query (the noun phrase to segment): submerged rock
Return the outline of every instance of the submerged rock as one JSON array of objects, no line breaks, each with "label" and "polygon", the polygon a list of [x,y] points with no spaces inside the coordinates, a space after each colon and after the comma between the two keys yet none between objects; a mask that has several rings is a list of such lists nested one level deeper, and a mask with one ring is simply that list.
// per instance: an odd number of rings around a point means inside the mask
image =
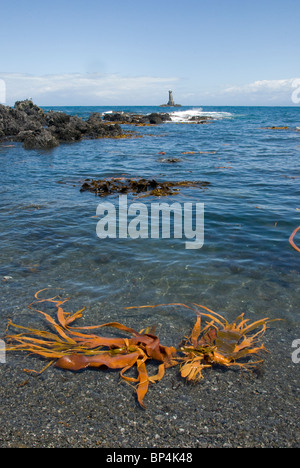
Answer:
[{"label": "submerged rock", "polygon": [[138,179],[128,178],[121,177],[123,178],[110,178],[99,180],[94,180],[86,179],[81,187],[81,192],[89,191],[94,193],[99,196],[103,197],[115,194],[122,194],[133,193],[144,197],[147,196],[168,196],[176,194],[179,192],[179,187],[197,187],[205,190],[210,184],[209,182],[201,181],[194,181],[160,182],[153,179],[146,179],[142,178]]},{"label": "submerged rock", "polygon": [[194,116],[189,119],[189,122],[195,122],[199,124],[204,124],[208,122],[209,121],[214,120],[213,117],[207,116]]}]

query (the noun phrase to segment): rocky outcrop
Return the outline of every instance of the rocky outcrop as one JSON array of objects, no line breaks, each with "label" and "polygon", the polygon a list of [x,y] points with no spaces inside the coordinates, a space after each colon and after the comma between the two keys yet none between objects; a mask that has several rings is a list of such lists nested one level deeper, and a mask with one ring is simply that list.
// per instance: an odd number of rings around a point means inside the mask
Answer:
[{"label": "rocky outcrop", "polygon": [[88,126],[91,137],[96,138],[105,138],[107,135],[107,131],[113,137],[117,137],[121,135],[122,135],[122,130],[119,124],[117,122],[113,125],[107,125],[107,124],[103,122],[101,114],[97,113],[93,113],[89,118],[87,121]]},{"label": "rocky outcrop", "polygon": [[19,137],[22,142],[23,140],[23,147],[26,149],[51,149],[59,145],[59,140],[54,136],[52,134],[49,130],[45,129],[41,129],[34,131],[26,131],[21,133],[23,134]]},{"label": "rocky outcrop", "polygon": [[111,122],[117,122],[121,124],[136,125],[144,125],[151,124],[153,125],[160,124],[166,121],[171,121],[171,116],[167,113],[152,113],[147,115],[133,114],[127,113],[118,112],[114,113],[110,113],[103,116],[103,120]]},{"label": "rocky outcrop", "polygon": [[113,138],[121,136],[123,132],[119,124],[108,124],[104,122],[100,113],[92,114],[88,120],[84,120],[76,116],[71,116],[62,112],[52,111],[46,112],[35,104],[30,100],[16,102],[13,108],[4,105],[0,105],[0,141],[15,141],[22,142],[25,149],[43,149],[47,150],[56,147],[61,143],[69,143],[78,141],[82,139],[109,138]]},{"label": "rocky outcrop", "polygon": [[43,122],[45,115],[44,111],[36,105],[30,100],[26,100],[24,101],[17,101],[15,104],[14,109],[18,111],[23,112],[29,117],[33,119],[40,120],[38,121]]},{"label": "rocky outcrop", "polygon": [[[118,112],[114,112],[116,113],[108,113],[104,114],[103,119],[103,121],[116,122],[127,124],[135,123],[134,118],[136,117],[128,113]],[[136,122],[136,123],[140,122],[139,118]]]},{"label": "rocky outcrop", "polygon": [[171,118],[169,114],[157,113],[151,113],[150,115],[146,116],[147,122],[148,120],[150,124],[160,124],[166,121],[171,121]]},{"label": "rocky outcrop", "polygon": [[[96,113],[92,113],[87,120],[58,111],[51,110],[46,112],[35,104],[30,100],[16,102],[13,108],[4,105],[0,105],[0,141],[17,141],[23,143],[24,148],[29,149],[49,149],[57,147],[60,143],[70,143],[86,139],[111,138],[122,138],[132,136],[130,132],[124,133],[120,125],[135,125],[139,126],[148,125],[158,125],[168,121],[172,121],[170,114],[161,112],[153,113],[147,115],[118,112],[104,114]],[[210,117],[200,117],[198,123],[203,123]]]}]

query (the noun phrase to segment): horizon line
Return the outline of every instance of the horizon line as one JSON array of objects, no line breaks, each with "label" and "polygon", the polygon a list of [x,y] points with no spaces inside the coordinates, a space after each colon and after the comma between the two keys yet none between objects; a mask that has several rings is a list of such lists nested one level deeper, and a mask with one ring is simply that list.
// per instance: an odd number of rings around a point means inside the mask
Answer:
[{"label": "horizon line", "polygon": [[[14,106],[16,102],[20,102],[28,100],[31,100],[32,102],[40,107],[161,107],[161,105],[149,104],[36,104],[34,100],[27,98],[28,99],[18,100],[13,103],[14,104],[1,103],[2,105],[10,107]],[[202,104],[184,104],[179,107],[166,107],[163,109],[177,109],[179,112],[181,108],[192,107],[273,107],[279,107],[300,108],[299,104],[280,104],[275,105],[263,104],[259,105],[259,104]]]}]

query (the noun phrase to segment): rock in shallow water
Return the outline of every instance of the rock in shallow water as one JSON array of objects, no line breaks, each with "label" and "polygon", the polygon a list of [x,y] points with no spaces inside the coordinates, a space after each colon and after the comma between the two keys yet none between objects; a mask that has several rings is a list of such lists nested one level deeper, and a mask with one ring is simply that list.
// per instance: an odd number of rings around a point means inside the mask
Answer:
[{"label": "rock in shallow water", "polygon": [[24,149],[49,149],[57,147],[60,143],[75,142],[84,138],[88,139],[99,138],[114,138],[123,134],[121,127],[117,124],[108,124],[104,122],[99,114],[94,114],[86,121],[76,116],[71,116],[62,112],[50,111],[47,113],[42,109],[37,106],[30,100],[16,102],[14,109],[0,104],[0,141],[16,141],[23,142]]},{"label": "rock in shallow water", "polygon": [[122,177],[124,178],[111,178],[100,180],[94,180],[86,179],[81,187],[81,192],[85,192],[87,191],[92,192],[101,197],[108,196],[114,194],[124,194],[131,193],[145,197],[146,196],[159,196],[157,197],[174,195],[178,193],[181,187],[197,187],[204,190],[211,184],[205,181],[188,181],[166,182],[159,182],[153,179],[135,179],[131,178],[129,179]]},{"label": "rock in shallow water", "polygon": [[51,132],[43,128],[42,130],[23,132],[24,137],[23,142],[23,147],[26,149],[51,149],[59,145],[59,141],[51,133]]}]

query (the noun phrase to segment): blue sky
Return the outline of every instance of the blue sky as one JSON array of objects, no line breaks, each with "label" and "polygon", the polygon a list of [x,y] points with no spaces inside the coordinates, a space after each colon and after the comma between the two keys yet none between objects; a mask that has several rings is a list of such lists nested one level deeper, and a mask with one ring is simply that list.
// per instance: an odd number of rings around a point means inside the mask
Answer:
[{"label": "blue sky", "polygon": [[187,105],[299,105],[290,98],[300,82],[299,44],[300,18],[300,0],[253,0],[249,1],[233,0],[138,0],[53,0],[49,2],[38,0],[0,0],[1,25],[0,30],[0,80],[6,84],[6,102],[11,105],[15,100],[31,96],[38,105],[154,105],[166,102],[168,90],[172,88],[176,102]]}]

